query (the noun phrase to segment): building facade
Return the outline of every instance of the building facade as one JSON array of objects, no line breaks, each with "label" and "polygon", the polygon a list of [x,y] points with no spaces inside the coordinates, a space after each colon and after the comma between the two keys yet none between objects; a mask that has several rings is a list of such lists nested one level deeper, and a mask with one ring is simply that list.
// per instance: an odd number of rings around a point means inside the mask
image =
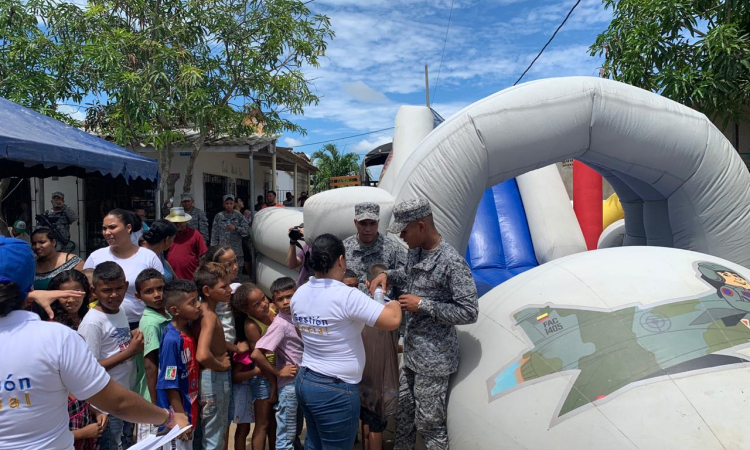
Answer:
[{"label": "building facade", "polygon": [[[292,148],[276,147],[276,138],[256,137],[243,140],[224,141],[204,147],[194,164],[192,182],[189,190],[194,196],[195,206],[206,211],[209,219],[222,210],[222,197],[229,192],[244,200],[245,206],[252,210],[256,197],[272,190],[279,192],[279,202],[283,201],[285,191],[293,192],[295,201],[303,191],[309,191],[311,176],[317,170],[303,153],[294,153]],[[92,175],[85,178],[67,177],[53,177],[42,179],[19,180],[23,185],[15,195],[20,199],[29,198],[31,217],[43,212],[51,206],[51,193],[59,191],[65,195],[65,201],[77,214],[80,220],[71,226],[71,239],[76,245],[75,253],[82,257],[105,245],[101,233],[103,219],[107,212],[115,208],[133,209],[137,207],[145,209],[149,221],[155,220],[161,212],[155,183],[138,179],[128,183],[121,177],[113,178]],[[170,176],[175,180],[173,196],[161,202],[171,201],[171,205],[179,206],[181,194],[186,191],[184,184],[185,176],[191,153],[191,146],[174,149]],[[19,205],[7,210],[6,220],[12,220],[22,212]],[[139,153],[155,159],[157,155],[153,148],[146,147]]]}]

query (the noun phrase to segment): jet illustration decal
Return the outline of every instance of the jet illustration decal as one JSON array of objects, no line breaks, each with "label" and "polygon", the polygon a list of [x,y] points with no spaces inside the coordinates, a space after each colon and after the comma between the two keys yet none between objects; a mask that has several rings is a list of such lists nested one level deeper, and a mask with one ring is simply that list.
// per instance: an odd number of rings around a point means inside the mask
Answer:
[{"label": "jet illustration decal", "polygon": [[715,263],[700,262],[695,266],[701,278],[717,291],[701,298],[674,300],[647,306],[625,306],[616,310],[603,310],[548,306],[526,308],[513,314],[514,319],[534,346],[487,380],[488,393],[490,402],[521,388],[530,382],[552,377],[570,370],[568,377],[572,384],[553,417],[552,426],[599,401],[603,401],[632,384],[663,376],[749,362],[743,355],[732,353],[731,348],[747,345],[750,340],[750,322],[746,317],[750,311],[750,286],[746,279],[733,271]]}]

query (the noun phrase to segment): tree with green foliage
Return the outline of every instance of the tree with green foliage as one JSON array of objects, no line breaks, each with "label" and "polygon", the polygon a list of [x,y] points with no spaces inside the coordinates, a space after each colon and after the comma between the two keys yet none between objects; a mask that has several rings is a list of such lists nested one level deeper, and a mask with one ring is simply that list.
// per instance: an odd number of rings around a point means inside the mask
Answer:
[{"label": "tree with green foliage", "polygon": [[93,85],[91,91],[99,100],[87,112],[86,127],[100,134],[111,136],[118,144],[130,147],[134,152],[149,143],[156,149],[160,176],[160,188],[168,199],[174,194],[174,184],[168,185],[174,146],[183,141],[182,129],[188,126],[189,121],[184,112],[190,108],[189,94],[199,86],[203,75],[196,66],[193,52],[205,43],[205,29],[193,18],[200,13],[200,5],[195,2],[184,2],[180,0],[162,0],[155,2],[91,0],[86,10],[86,23],[91,33],[83,48],[81,57],[90,70]]},{"label": "tree with green foliage", "polygon": [[[71,117],[58,111],[58,104],[67,101],[80,104],[86,91],[87,78],[76,57],[87,30],[81,26],[81,10],[69,3],[59,3],[43,0],[0,0],[0,96],[41,113],[72,125],[77,125]],[[11,184],[11,179],[0,179],[0,204]],[[0,234],[8,235],[8,226],[0,209]]]},{"label": "tree with green foliage", "polygon": [[162,189],[168,199],[174,194],[174,179],[169,178],[174,146],[185,144],[185,132],[197,132],[183,185],[184,192],[191,192],[194,163],[205,145],[227,136],[241,137],[261,133],[271,135],[283,131],[305,132],[298,125],[284,117],[284,113],[302,115],[305,107],[318,101],[302,71],[305,66],[317,66],[333,33],[327,16],[315,15],[299,0],[161,0],[155,3],[146,3],[135,0],[90,0],[87,15],[94,31],[84,50],[84,58],[95,70],[97,94],[108,100],[106,104],[95,105],[88,113],[89,124],[101,132],[112,135],[117,143],[136,149],[143,144],[151,144],[158,152]]},{"label": "tree with green foliage", "polygon": [[71,117],[58,111],[58,104],[67,100],[79,105],[88,89],[88,79],[76,56],[87,32],[82,23],[83,12],[73,4],[64,2],[58,3],[46,0],[0,0],[0,96],[41,113],[70,124],[76,125]]},{"label": "tree with green foliage", "polygon": [[322,148],[311,155],[311,159],[314,165],[318,168],[319,172],[314,176],[313,185],[314,192],[321,192],[330,188],[330,177],[356,175],[359,171],[359,156],[355,153],[344,153],[340,152],[335,144],[325,144]]},{"label": "tree with green foliage", "polygon": [[328,17],[314,14],[299,0],[160,0],[156,2],[142,2],[138,0],[89,0],[86,5],[52,0],[0,0],[0,95],[54,117],[72,122],[70,117],[58,112],[57,105],[67,100],[79,105],[88,94],[96,99],[87,110],[85,125],[88,130],[108,137],[134,151],[150,145],[156,149],[161,183],[160,188],[166,199],[173,196],[175,179],[169,176],[174,148],[185,144],[185,134],[198,132],[185,180],[185,192],[190,191],[195,160],[205,144],[225,136],[247,137],[258,132],[273,135],[283,131],[305,132],[288,117],[303,114],[305,106],[319,102],[302,70],[307,66],[317,66],[333,34]]},{"label": "tree with green foliage", "polygon": [[726,125],[731,121],[737,122],[747,117],[750,104],[750,3],[746,0],[602,0],[606,7],[613,9],[614,17],[607,29],[599,35],[591,48],[591,55],[604,55],[603,76],[652,91],[705,113],[709,117]]},{"label": "tree with green foliage", "polygon": [[256,133],[272,135],[285,131],[305,134],[305,130],[287,118],[287,114],[302,115],[306,106],[318,103],[319,99],[310,89],[310,82],[302,71],[306,67],[318,67],[320,58],[324,56],[328,41],[334,36],[328,17],[311,13],[303,1],[295,0],[213,0],[208,7],[202,9],[199,19],[210,38],[210,45],[195,52],[196,63],[203,76],[198,87],[189,93],[187,117],[200,134],[194,143],[183,187],[184,192],[191,192],[193,166],[205,143],[226,136],[246,136]]}]

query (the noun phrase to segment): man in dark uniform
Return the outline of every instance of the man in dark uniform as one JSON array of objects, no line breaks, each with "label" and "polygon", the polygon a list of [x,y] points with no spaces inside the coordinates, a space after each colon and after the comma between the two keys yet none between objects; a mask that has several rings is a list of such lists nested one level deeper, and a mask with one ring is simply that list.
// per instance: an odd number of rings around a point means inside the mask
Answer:
[{"label": "man in dark uniform", "polygon": [[64,193],[57,191],[52,194],[51,202],[53,207],[44,214],[58,236],[56,250],[59,251],[72,251],[74,245],[70,240],[70,226],[78,220],[76,212],[65,203]]},{"label": "man in dark uniform", "polygon": [[358,275],[360,289],[366,290],[365,283],[368,270],[372,265],[383,264],[391,270],[404,265],[406,258],[406,250],[392,240],[387,238],[378,232],[380,216],[380,206],[374,203],[364,202],[355,205],[355,212],[354,223],[358,233],[351,236],[343,241],[346,251],[347,268],[352,270]]},{"label": "man in dark uniform", "polygon": [[449,244],[443,241],[435,226],[429,204],[424,198],[404,201],[394,208],[393,219],[389,232],[399,235],[410,247],[404,268],[391,269],[371,282],[371,292],[378,286],[385,287],[387,281],[404,293],[398,300],[408,314],[404,344],[404,363],[401,369],[395,450],[413,449],[417,430],[421,434],[428,450],[449,448],[446,421],[446,403],[449,375],[458,370],[459,356],[456,325],[475,323],[478,316],[477,292],[470,270],[464,258]]}]

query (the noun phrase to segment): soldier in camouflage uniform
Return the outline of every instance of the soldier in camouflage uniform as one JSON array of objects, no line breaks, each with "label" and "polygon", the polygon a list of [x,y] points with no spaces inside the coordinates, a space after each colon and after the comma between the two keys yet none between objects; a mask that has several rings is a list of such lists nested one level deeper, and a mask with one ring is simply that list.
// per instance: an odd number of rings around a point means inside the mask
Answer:
[{"label": "soldier in camouflage uniform", "polygon": [[77,215],[69,206],[64,203],[64,194],[61,192],[54,192],[51,199],[53,207],[51,210],[47,210],[44,215],[53,227],[58,236],[56,251],[72,251],[74,245],[70,241],[70,225],[78,220]]},{"label": "soldier in camouflage uniform", "polygon": [[181,205],[186,213],[191,216],[191,220],[187,222],[187,226],[199,232],[203,237],[208,246],[210,242],[209,233],[208,218],[206,214],[203,210],[194,207],[194,199],[192,193],[183,193],[181,196]]},{"label": "soldier in camouflage uniform", "polygon": [[378,204],[365,202],[356,204],[354,222],[358,233],[349,237],[343,241],[346,251],[347,268],[358,274],[360,290],[366,291],[365,283],[368,270],[372,265],[382,264],[391,269],[395,269],[404,265],[406,257],[406,251],[394,241],[378,233],[380,208]]},{"label": "soldier in camouflage uniform", "polygon": [[459,356],[456,325],[475,323],[478,316],[477,291],[469,268],[464,258],[449,244],[443,241],[435,227],[429,203],[423,199],[405,201],[394,208],[394,217],[389,232],[399,235],[410,246],[405,267],[390,270],[376,278],[370,285],[373,292],[376,286],[384,287],[387,281],[404,293],[398,300],[403,310],[408,312],[400,386],[395,450],[413,449],[415,443],[416,431],[420,432],[428,449],[449,449],[446,422],[446,403],[449,375],[458,370]]},{"label": "soldier in camouflage uniform", "polygon": [[[399,392],[398,377],[398,350],[399,335],[398,330],[384,331],[371,327],[365,327],[361,333],[365,351],[365,365],[360,383],[361,412],[359,417],[368,428],[369,433],[362,437],[368,448],[379,449],[377,442],[382,442],[382,430],[386,427],[388,417],[396,413]],[[388,269],[402,268],[406,259],[406,250],[393,240],[387,238],[378,232],[380,217],[380,206],[374,203],[364,202],[355,205],[354,223],[358,232],[343,241],[346,251],[345,255],[348,269],[352,270],[358,275],[360,291],[368,293],[366,282],[370,266],[381,265]]]},{"label": "soldier in camouflage uniform", "polygon": [[231,246],[236,256],[239,269],[238,280],[241,275],[241,270],[244,265],[244,256],[242,242],[242,238],[248,236],[250,232],[250,228],[248,223],[240,212],[234,209],[234,195],[228,194],[223,197],[223,202],[224,210],[216,215],[213,223],[211,241],[211,245],[222,244]]}]

